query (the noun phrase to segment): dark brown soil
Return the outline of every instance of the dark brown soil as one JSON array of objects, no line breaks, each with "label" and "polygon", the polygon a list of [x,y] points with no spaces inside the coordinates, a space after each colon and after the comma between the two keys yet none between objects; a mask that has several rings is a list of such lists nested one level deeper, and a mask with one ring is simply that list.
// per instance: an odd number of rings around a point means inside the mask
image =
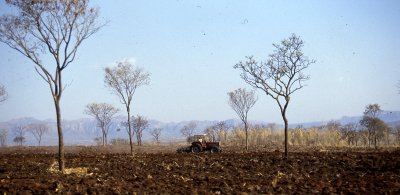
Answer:
[{"label": "dark brown soil", "polygon": [[245,153],[225,152],[218,154],[183,154],[154,152],[150,153],[139,152],[134,158],[127,154],[88,149],[75,151],[66,154],[66,168],[87,168],[87,172],[83,175],[54,173],[49,170],[56,158],[56,154],[51,150],[26,150],[5,152],[4,150],[0,152],[0,194],[44,194],[48,193],[75,194],[131,194],[135,193],[144,194],[148,193],[185,194],[234,194],[238,193],[261,194],[290,194],[294,193],[307,194],[321,193],[348,194],[400,194],[400,150],[374,152],[374,151],[363,152],[351,151],[342,152],[316,151],[291,153],[287,160],[283,158],[281,152],[255,152]]}]

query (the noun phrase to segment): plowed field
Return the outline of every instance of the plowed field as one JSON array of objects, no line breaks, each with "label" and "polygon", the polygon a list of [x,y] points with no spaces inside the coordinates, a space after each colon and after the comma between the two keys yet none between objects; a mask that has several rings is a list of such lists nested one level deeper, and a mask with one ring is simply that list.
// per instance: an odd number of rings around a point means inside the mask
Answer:
[{"label": "plowed field", "polygon": [[31,150],[27,151],[0,152],[0,194],[43,194],[47,193],[76,194],[134,194],[156,193],[177,194],[227,194],[244,193],[255,194],[298,193],[302,194],[323,193],[346,194],[350,193],[363,194],[377,193],[400,194],[400,151],[360,152],[331,152],[327,151],[297,152],[291,153],[288,159],[282,158],[282,152],[253,152],[245,153],[225,152],[218,154],[177,154],[172,152],[164,153],[137,153],[135,157],[122,153],[94,151],[79,151],[66,153],[66,166],[71,173],[65,175],[56,172],[56,154],[52,152],[36,152]]}]

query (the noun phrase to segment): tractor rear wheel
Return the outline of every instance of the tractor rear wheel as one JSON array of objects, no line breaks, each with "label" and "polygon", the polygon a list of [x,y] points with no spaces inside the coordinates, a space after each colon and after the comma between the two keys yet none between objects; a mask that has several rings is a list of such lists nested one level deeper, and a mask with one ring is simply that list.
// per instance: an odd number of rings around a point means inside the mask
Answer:
[{"label": "tractor rear wheel", "polygon": [[194,153],[200,153],[201,151],[201,147],[199,145],[195,145],[191,147],[191,151]]}]

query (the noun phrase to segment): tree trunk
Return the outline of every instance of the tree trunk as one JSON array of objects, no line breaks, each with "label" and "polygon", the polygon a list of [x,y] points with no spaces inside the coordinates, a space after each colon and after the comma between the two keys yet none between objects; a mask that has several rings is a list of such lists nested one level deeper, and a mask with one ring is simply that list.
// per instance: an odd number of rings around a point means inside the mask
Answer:
[{"label": "tree trunk", "polygon": [[285,96],[285,101],[286,101],[284,106],[282,109],[281,103],[280,105],[279,99],[276,99],[281,110],[281,114],[284,121],[285,126],[284,133],[284,150],[286,160],[288,157],[288,120],[286,116],[286,112],[290,99],[290,98],[288,95],[286,98]]},{"label": "tree trunk", "polygon": [[107,135],[108,134],[104,133],[104,144],[107,145],[108,143],[107,139]]},{"label": "tree trunk", "polygon": [[141,145],[140,134],[140,128],[136,127],[137,129],[136,135],[137,141],[137,146],[140,146]]},{"label": "tree trunk", "polygon": [[246,151],[248,151],[248,126],[246,121],[244,125],[245,125],[245,138],[246,140],[245,141]]},{"label": "tree trunk", "polygon": [[377,149],[377,134],[375,126],[374,129],[374,148]]},{"label": "tree trunk", "polygon": [[285,125],[284,134],[284,146],[285,154],[285,158],[288,158],[288,121],[286,117],[286,112],[283,112],[282,115]]},{"label": "tree trunk", "polygon": [[372,147],[370,146],[371,144],[371,131],[372,130],[368,129],[368,147]]},{"label": "tree trunk", "polygon": [[107,141],[107,136],[105,132],[105,127],[101,127],[102,129],[102,146],[104,147],[106,145]]},{"label": "tree trunk", "polygon": [[60,172],[64,173],[65,168],[64,151],[63,133],[62,128],[61,112],[60,105],[60,101],[58,97],[54,97],[54,101],[55,105],[57,120],[57,126],[59,141],[59,152],[58,156],[59,170]]},{"label": "tree trunk", "polygon": [[101,136],[102,140],[101,138],[102,143],[101,143],[104,148],[105,144],[104,135],[104,131],[102,128],[102,138]]},{"label": "tree trunk", "polygon": [[130,149],[131,155],[134,156],[133,149],[132,134],[131,119],[130,112],[130,108],[131,107],[127,106],[128,122],[128,129],[129,135]]}]

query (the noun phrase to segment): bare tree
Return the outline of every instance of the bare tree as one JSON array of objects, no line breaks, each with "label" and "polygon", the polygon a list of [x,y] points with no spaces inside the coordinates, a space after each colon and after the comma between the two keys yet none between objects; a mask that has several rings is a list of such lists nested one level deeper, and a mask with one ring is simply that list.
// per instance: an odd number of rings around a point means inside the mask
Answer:
[{"label": "bare tree", "polygon": [[27,127],[29,131],[32,134],[37,141],[38,141],[38,144],[40,147],[42,139],[43,135],[49,132],[49,127],[45,124],[31,124]]},{"label": "bare tree", "polygon": [[342,137],[342,139],[346,140],[348,145],[357,145],[357,131],[358,125],[355,123],[348,123],[350,124],[346,124],[341,127],[340,130]]},{"label": "bare tree", "polygon": [[144,117],[139,115],[138,116],[133,118],[132,123],[133,123],[132,125],[133,129],[136,134],[137,141],[137,145],[140,146],[142,145],[142,140],[143,132],[147,127],[148,129],[149,124],[148,120]]},{"label": "bare tree", "polygon": [[376,150],[378,147],[379,142],[384,138],[385,134],[389,132],[389,126],[383,121],[379,118],[375,118],[368,116],[363,116],[363,117],[360,122],[360,124],[366,128],[368,133],[368,146],[370,147],[372,142],[373,145]]},{"label": "bare tree", "polygon": [[276,101],[280,109],[283,120],[285,124],[285,156],[288,157],[288,152],[287,148],[288,142],[288,129],[289,125],[286,113],[290,100],[292,94],[304,87],[303,82],[310,78],[302,72],[315,62],[314,60],[309,60],[303,53],[302,48],[304,43],[300,37],[293,34],[288,39],[281,40],[281,44],[272,44],[275,48],[274,53],[270,54],[267,62],[256,62],[251,56],[247,58],[246,62],[240,62],[235,65],[234,68],[242,70],[241,77],[245,82],[254,87],[262,90]]},{"label": "bare tree", "polygon": [[[64,0],[55,0],[51,1],[45,0],[28,1],[20,0],[6,0],[7,4],[14,7],[19,15],[3,15],[0,19],[0,40],[32,61],[35,65],[35,70],[49,86],[55,106],[57,121],[57,126],[59,141],[59,170],[64,173],[64,148],[60,102],[65,87],[62,82],[62,72],[66,68],[74,61],[79,47],[83,41],[98,31],[103,25],[96,22],[99,15],[98,9],[88,7],[88,1]],[[43,61],[41,54],[49,53],[54,63],[52,66]]]},{"label": "bare tree", "polygon": [[136,68],[128,61],[118,63],[117,67],[109,68],[105,68],[105,85],[111,89],[111,91],[119,97],[121,102],[125,105],[128,117],[127,122],[130,145],[131,153],[132,157],[134,155],[133,150],[133,144],[132,142],[133,132],[131,124],[131,104],[134,94],[139,86],[146,85],[150,84],[150,74],[144,71],[140,68]]},{"label": "bare tree", "polygon": [[27,126],[23,125],[17,125],[13,127],[13,131],[15,136],[13,140],[16,143],[20,146],[22,146],[25,141],[26,140],[25,135],[27,131]]},{"label": "bare tree", "polygon": [[104,147],[107,143],[107,137],[112,120],[115,114],[119,112],[119,109],[118,109],[111,105],[106,103],[92,103],[87,105],[84,111],[84,113],[89,115],[95,117],[97,123],[97,127],[101,128],[102,134],[101,142]]},{"label": "bare tree", "polygon": [[193,135],[195,128],[196,130],[197,125],[196,123],[192,121],[193,122],[190,122],[182,127],[180,130],[182,135],[186,137],[187,139],[191,139],[189,138]]},{"label": "bare tree", "polygon": [[8,129],[4,128],[0,130],[0,146],[2,147],[6,147],[7,145]]},{"label": "bare tree", "polygon": [[159,144],[160,142],[160,138],[162,130],[161,128],[155,128],[149,132],[153,137],[156,143]]},{"label": "bare tree", "polygon": [[363,117],[360,121],[360,124],[366,128],[368,132],[368,146],[370,147],[372,142],[374,144],[374,148],[377,149],[378,142],[384,135],[383,136],[385,129],[386,131],[388,127],[380,118],[379,120],[379,116],[382,111],[379,105],[377,104],[370,104],[366,106]]},{"label": "bare tree", "polygon": [[6,89],[4,85],[0,84],[0,102],[4,102],[7,98],[7,93]]},{"label": "bare tree", "polygon": [[247,151],[248,149],[248,125],[249,127],[248,120],[248,114],[249,110],[253,107],[257,100],[257,98],[254,93],[254,91],[247,91],[244,89],[240,88],[238,89],[228,93],[229,99],[229,104],[231,107],[237,114],[243,123],[244,125],[246,143],[245,141],[246,149]]}]

